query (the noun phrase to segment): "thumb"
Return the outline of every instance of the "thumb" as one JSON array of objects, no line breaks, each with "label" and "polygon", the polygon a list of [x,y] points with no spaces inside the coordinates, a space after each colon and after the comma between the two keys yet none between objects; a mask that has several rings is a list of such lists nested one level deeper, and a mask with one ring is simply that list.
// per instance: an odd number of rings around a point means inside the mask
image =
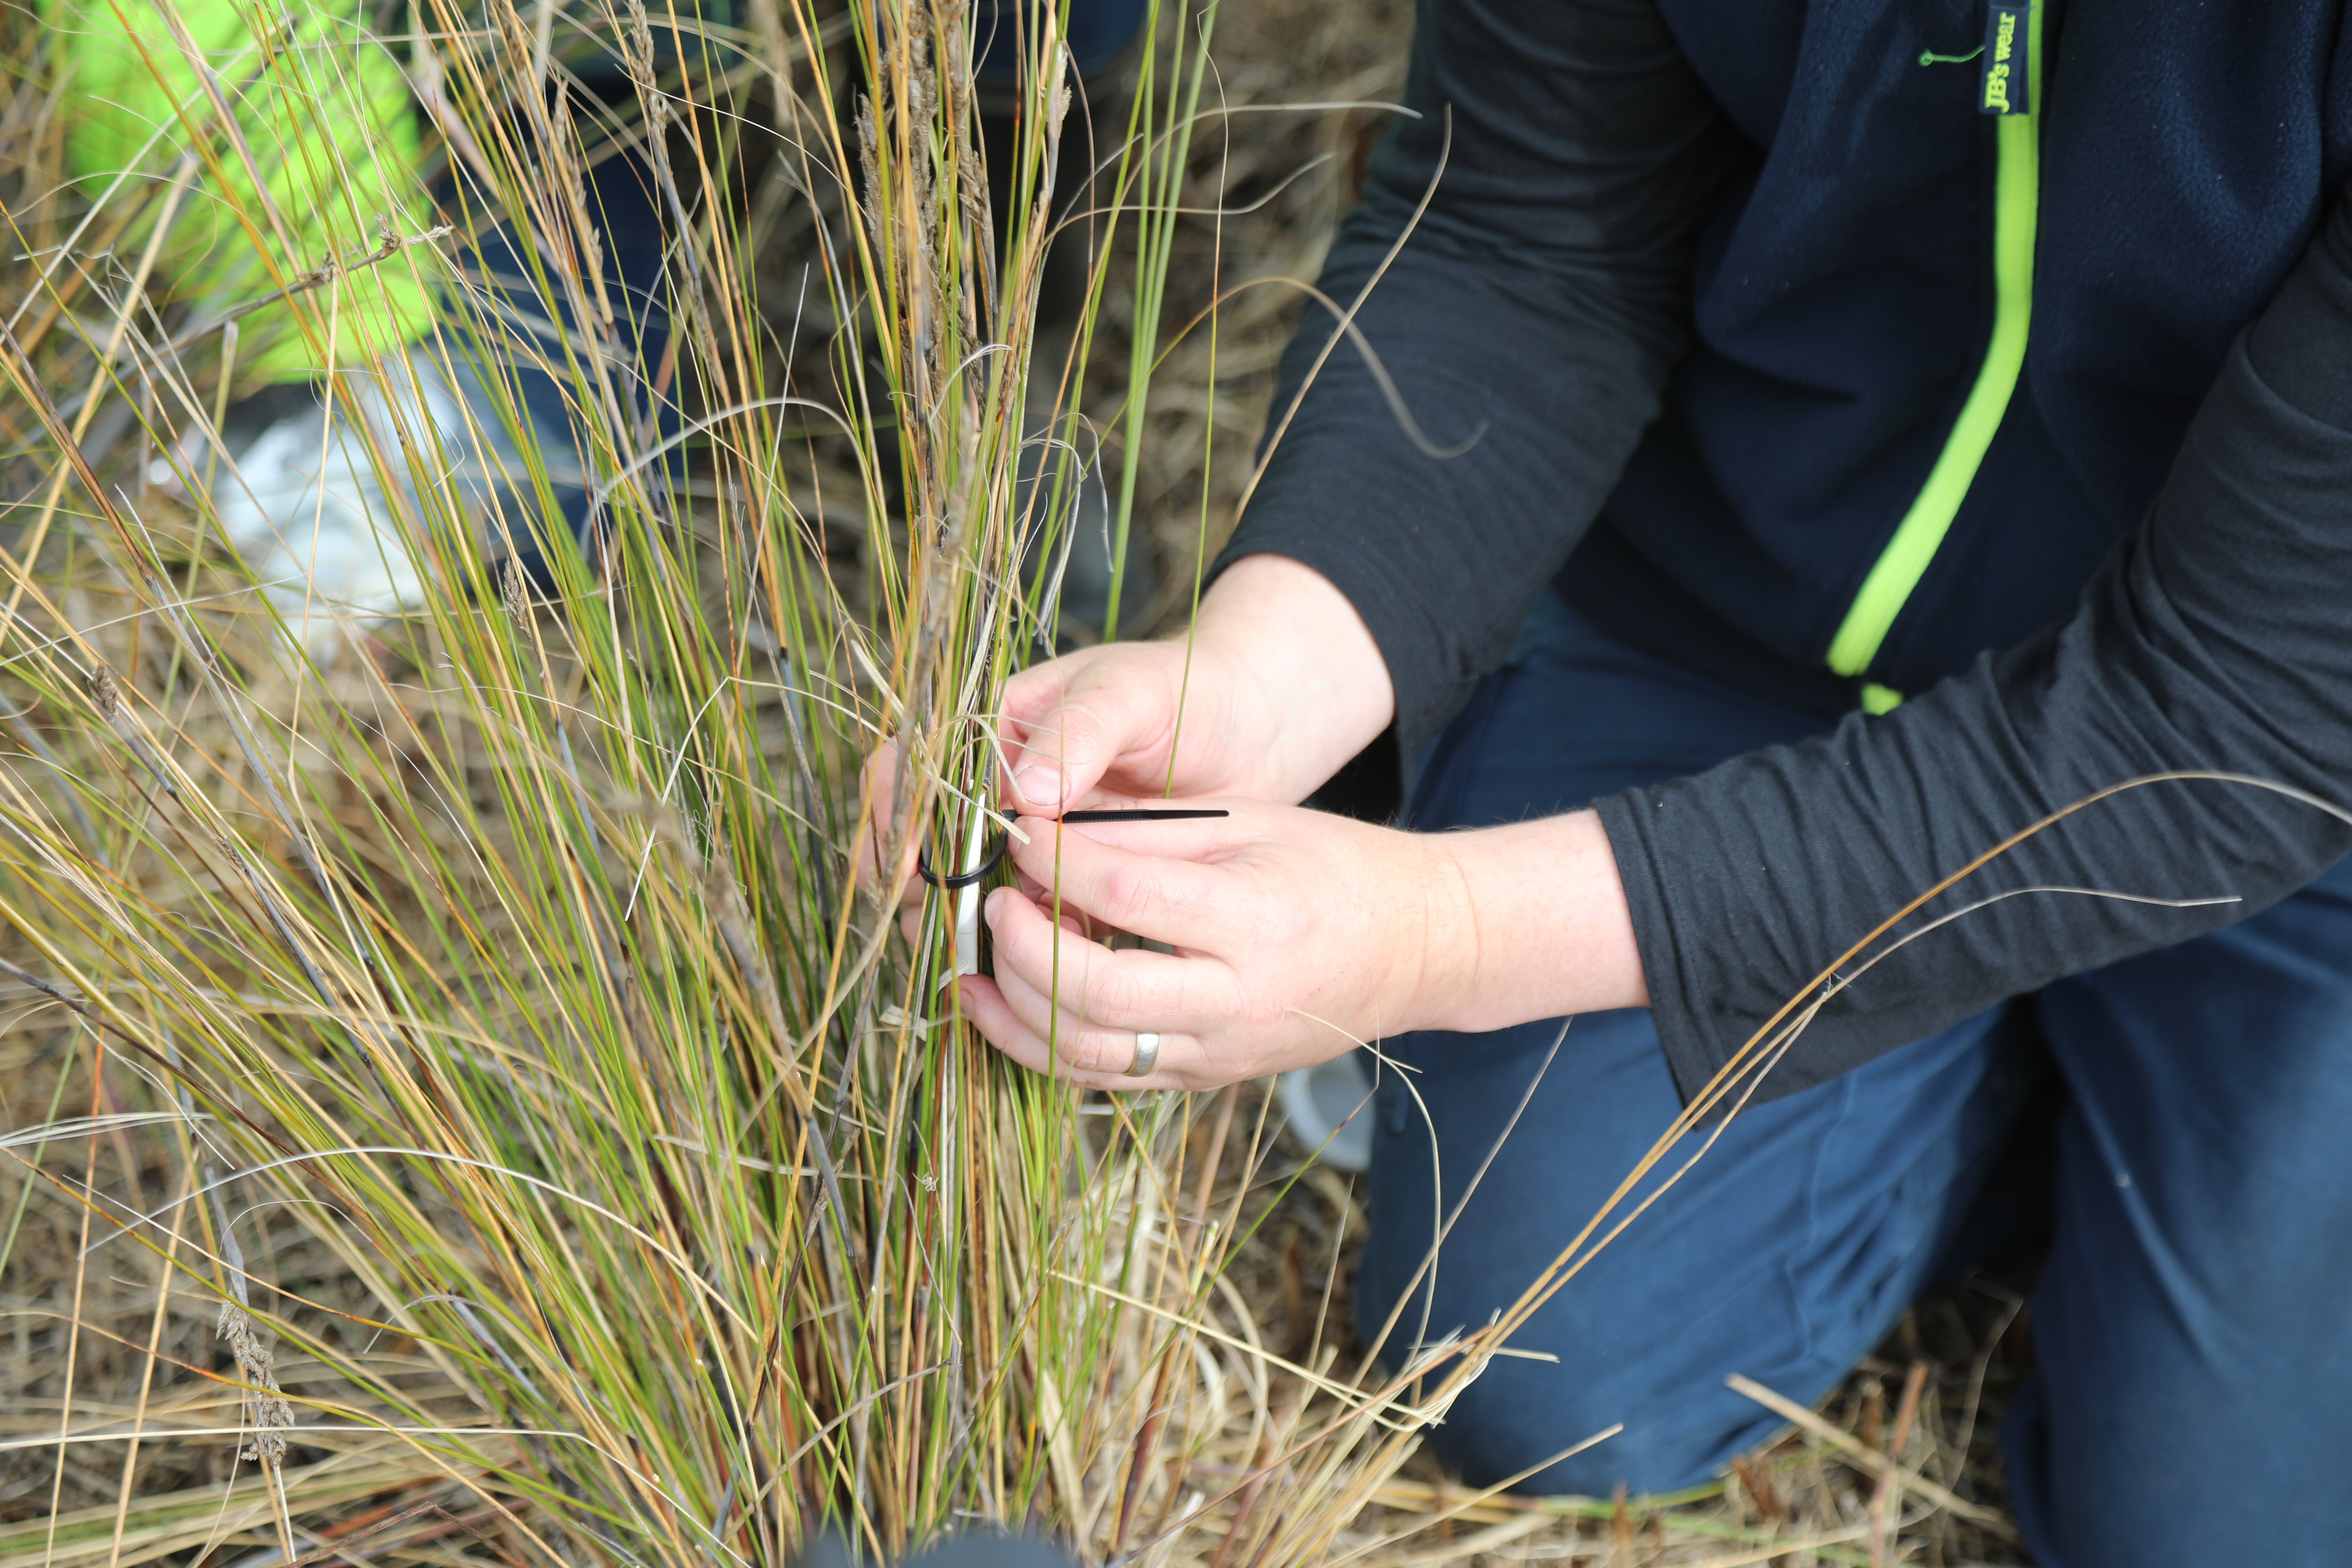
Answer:
[{"label": "thumb", "polygon": [[1057,689],[1048,688],[1034,721],[1022,714],[1019,691],[1008,691],[1008,713],[1020,744],[1009,755],[1010,791],[1014,806],[1052,816],[1087,797],[1122,758],[1150,750],[1166,734],[1172,714],[1159,680],[1135,660],[1112,658],[1097,659]]}]

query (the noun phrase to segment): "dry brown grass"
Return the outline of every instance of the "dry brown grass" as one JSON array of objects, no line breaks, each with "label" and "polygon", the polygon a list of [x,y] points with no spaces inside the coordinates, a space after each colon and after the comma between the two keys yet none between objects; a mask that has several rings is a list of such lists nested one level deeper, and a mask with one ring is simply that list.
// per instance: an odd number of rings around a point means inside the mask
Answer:
[{"label": "dry brown grass", "polygon": [[[1971,1281],[1927,1301],[1822,1409],[1834,1438],[1799,1429],[1747,1458],[1717,1493],[1660,1508],[1646,1500],[1521,1498],[1474,1492],[1422,1456],[1373,1491],[1372,1503],[1331,1542],[1329,1557],[1388,1568],[1421,1563],[1583,1563],[1616,1568],[1853,1563],[2003,1564],[2027,1562],[2004,1531],[1876,1483],[1883,1468],[1860,1452],[1894,1452],[1912,1474],[1997,1507],[2001,1495],[1992,1437],[2005,1394],[2021,1374],[2021,1296],[1997,1278]],[[1,1306],[14,1337],[0,1349],[1,1437],[53,1432],[72,1350],[82,1415],[131,1415],[151,1342],[168,1363],[233,1372],[210,1308],[181,1291],[157,1332],[155,1280],[121,1267],[76,1271],[68,1260],[86,1241],[78,1211],[27,1185],[20,1170],[0,1180],[0,1202],[26,1226]],[[1244,1089],[1211,1203],[1255,1222],[1212,1317],[1224,1331],[1287,1361],[1328,1373],[1353,1364],[1361,1349],[1350,1327],[1349,1283],[1364,1219],[1349,1180],[1277,1148],[1260,1160],[1247,1133],[1261,1110],[1257,1091]],[[460,1486],[415,1459],[312,1449],[289,1457],[295,1483],[314,1505],[321,1538],[391,1527],[347,1561],[379,1564],[501,1561],[500,1521]],[[1249,1506],[1236,1510],[1240,1539],[1271,1523],[1295,1478],[1277,1463],[1253,1488],[1254,1462],[1281,1452],[1304,1415],[1301,1379],[1275,1367],[1259,1391],[1236,1380],[1224,1390],[1225,1420],[1150,1492],[1158,1506],[1181,1508],[1245,1487]],[[180,1493],[185,1514],[129,1538],[127,1562],[259,1563],[270,1523],[252,1494],[229,1506],[235,1442],[149,1444],[135,1482],[141,1494]],[[60,1471],[38,1450],[0,1469],[0,1564],[107,1563],[106,1540],[51,1557],[34,1544],[55,1495],[61,1522],[111,1521],[123,1483],[118,1457],[69,1456]],[[366,1294],[293,1217],[254,1216],[268,1266],[284,1289],[363,1315]],[[9,1031],[0,1064],[16,1090],[11,1126],[42,1118],[52,1100],[87,1110],[87,1071],[65,1077],[64,1029]],[[168,1149],[133,1131],[89,1141],[87,1172],[108,1192],[159,1194],[173,1174]],[[187,1385],[148,1407],[160,1426],[235,1424],[235,1394]],[[335,1371],[288,1360],[277,1371],[291,1394]],[[1916,1376],[1921,1394],[1899,1449],[1893,1447],[1907,1386]],[[246,1542],[231,1551],[154,1552],[174,1541]],[[429,1361],[411,1356],[414,1384],[426,1391],[437,1374]],[[1207,1121],[1193,1131],[1193,1161],[1206,1156]]]}]

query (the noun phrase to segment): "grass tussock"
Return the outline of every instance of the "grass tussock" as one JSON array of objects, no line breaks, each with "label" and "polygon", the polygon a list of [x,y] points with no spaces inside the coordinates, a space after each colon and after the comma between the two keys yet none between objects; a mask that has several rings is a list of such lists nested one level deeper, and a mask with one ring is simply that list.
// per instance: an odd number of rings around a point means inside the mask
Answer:
[{"label": "grass tussock", "polygon": [[[1231,524],[1296,293],[1248,282],[1313,275],[1362,137],[1366,111],[1227,112],[1378,100],[1401,73],[1402,8],[1167,8],[1114,109],[1062,93],[1053,36],[1028,37],[1011,171],[986,177],[964,6],[750,0],[721,26],[661,10],[425,3],[369,13],[380,46],[330,31],[247,37],[201,80],[183,26],[152,57],[178,96],[120,180],[75,169],[76,99],[57,12],[5,13],[0,449],[0,1566],[310,1563],[782,1563],[819,1527],[877,1555],[981,1524],[1045,1531],[1087,1561],[1213,1564],[1562,1558],[1653,1563],[1966,1561],[1991,1540],[1920,1491],[1963,1482],[1995,1334],[1923,1352],[1910,1420],[1856,1405],[1856,1443],[1913,1476],[1810,1435],[1682,1508],[1466,1494],[1413,1457],[1414,1436],[1500,1339],[1440,1344],[1391,1377],[1344,1326],[1354,1195],[1277,1148],[1263,1095],[1094,1097],[1006,1066],[946,1008],[955,907],[934,897],[913,944],[894,935],[895,889],[856,884],[851,847],[886,816],[884,864],[911,831],[950,854],[983,827],[996,695],[1010,670],[1075,634],[1059,598],[1084,529],[1151,590],[1115,603],[1128,630],[1182,619],[1198,561]],[[316,368],[348,412],[320,444],[397,521],[384,562],[413,574],[404,614],[343,615],[227,523],[249,485],[222,434],[225,413],[289,356]],[[1062,161],[1098,163],[1076,323],[1039,322]],[[667,246],[656,293],[617,289],[605,174],[634,170]],[[388,57],[417,104],[415,151],[393,158],[374,94]],[[548,443],[511,375],[521,362],[562,389],[563,442]],[[858,765],[886,738],[908,763],[876,800]],[[551,520],[572,482],[591,498],[584,544]],[[521,470],[486,483],[479,454],[504,443]],[[434,396],[484,386],[453,430]]]}]

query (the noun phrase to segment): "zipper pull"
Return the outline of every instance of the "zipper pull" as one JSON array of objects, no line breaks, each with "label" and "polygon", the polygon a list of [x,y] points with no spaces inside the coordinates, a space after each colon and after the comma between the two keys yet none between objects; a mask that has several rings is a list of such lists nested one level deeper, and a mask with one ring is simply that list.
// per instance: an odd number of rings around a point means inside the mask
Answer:
[{"label": "zipper pull", "polygon": [[2032,0],[1994,0],[1989,9],[1980,70],[1979,112],[1998,116],[2031,114],[2029,58]]}]

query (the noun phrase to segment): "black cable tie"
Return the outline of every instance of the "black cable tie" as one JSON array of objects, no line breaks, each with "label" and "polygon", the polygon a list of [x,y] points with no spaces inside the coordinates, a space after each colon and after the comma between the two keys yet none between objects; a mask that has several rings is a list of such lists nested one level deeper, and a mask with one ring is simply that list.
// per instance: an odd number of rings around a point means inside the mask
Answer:
[{"label": "black cable tie", "polygon": [[[1064,825],[1110,824],[1225,818],[1231,812],[1219,808],[1139,808],[1084,810],[1066,813],[1057,820]],[[926,847],[919,847],[917,871],[922,881],[942,890],[952,891],[976,885],[997,867],[1006,852],[1010,835],[999,832],[991,849],[975,869],[944,877],[929,868]]]},{"label": "black cable tie", "polygon": [[927,847],[919,847],[917,871],[919,878],[927,883],[942,890],[954,891],[976,885],[994,869],[1004,855],[1009,837],[1004,832],[999,832],[992,847],[976,868],[955,875],[942,876],[931,870],[927,863]]},{"label": "black cable tie", "polygon": [[1066,813],[1057,820],[1066,825],[1090,824],[1109,824],[1223,818],[1230,816],[1230,811],[1215,808],[1136,808],[1085,810]]}]

